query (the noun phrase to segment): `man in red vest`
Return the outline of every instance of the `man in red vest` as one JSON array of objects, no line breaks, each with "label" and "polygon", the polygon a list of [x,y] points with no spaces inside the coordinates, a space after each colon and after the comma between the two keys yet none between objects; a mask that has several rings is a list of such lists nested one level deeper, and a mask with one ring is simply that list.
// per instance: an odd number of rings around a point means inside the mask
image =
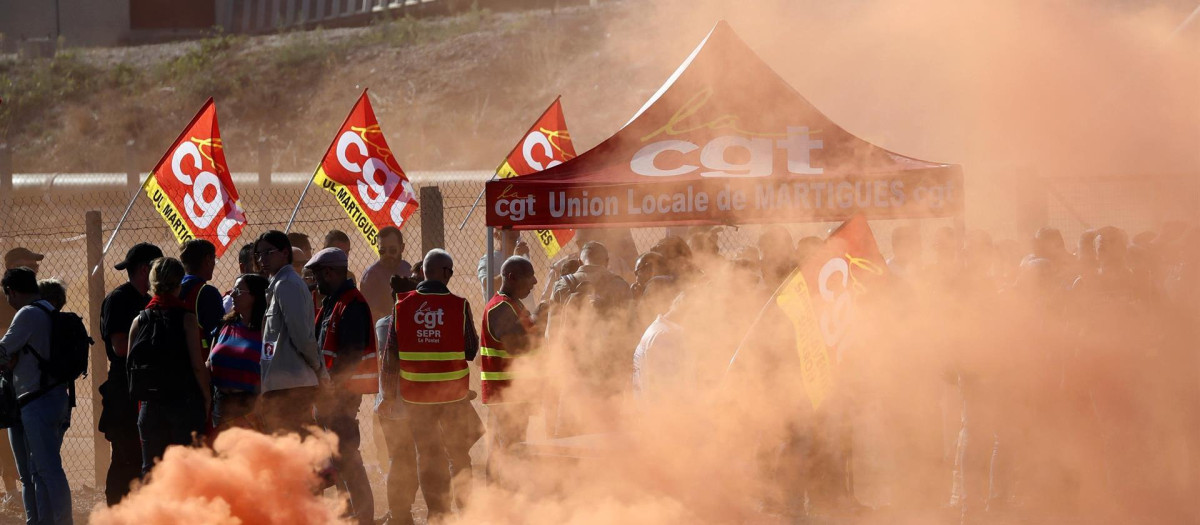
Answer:
[{"label": "man in red vest", "polygon": [[322,389],[316,402],[318,423],[338,436],[339,453],[335,463],[340,481],[337,486],[339,492],[349,495],[349,511],[359,524],[374,525],[374,504],[372,491],[359,449],[360,441],[358,414],[363,395],[378,392],[378,365],[372,317],[367,301],[347,276],[347,255],[339,248],[326,248],[313,255],[304,268],[312,270],[318,289],[324,297],[316,316],[317,342],[331,378],[331,387]]},{"label": "man in red vest", "polygon": [[465,502],[471,481],[470,447],[482,436],[482,424],[470,401],[468,363],[474,359],[479,346],[468,301],[449,292],[447,284],[454,272],[452,256],[444,250],[434,249],[423,260],[425,278],[414,291],[398,295],[395,309],[391,341],[395,341],[400,370],[399,392],[404,402],[409,424],[417,450],[420,485],[429,510],[428,521],[433,522],[450,514],[451,493],[461,508]]},{"label": "man in red vest", "polygon": [[535,347],[534,340],[540,331],[535,326],[534,319],[520,301],[529,296],[537,281],[532,263],[523,257],[513,256],[506,260],[501,267],[501,288],[486,306],[481,335],[481,380],[482,402],[488,406],[489,422],[488,428],[491,435],[488,462],[490,472],[494,457],[507,453],[515,444],[524,440],[531,409],[529,399],[516,399],[507,391],[514,378],[511,368],[514,361]]}]

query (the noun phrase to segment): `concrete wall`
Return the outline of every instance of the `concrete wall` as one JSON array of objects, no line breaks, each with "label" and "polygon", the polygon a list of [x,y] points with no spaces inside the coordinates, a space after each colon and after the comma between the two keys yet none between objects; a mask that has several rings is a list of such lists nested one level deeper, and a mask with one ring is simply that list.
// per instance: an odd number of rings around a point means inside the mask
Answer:
[{"label": "concrete wall", "polygon": [[[18,41],[28,38],[47,38],[54,40],[58,35],[55,31],[61,31],[66,46],[114,46],[129,37],[129,0],[0,0],[0,31],[5,35],[4,46],[7,52],[15,51]],[[59,22],[56,29],[56,4]]]}]

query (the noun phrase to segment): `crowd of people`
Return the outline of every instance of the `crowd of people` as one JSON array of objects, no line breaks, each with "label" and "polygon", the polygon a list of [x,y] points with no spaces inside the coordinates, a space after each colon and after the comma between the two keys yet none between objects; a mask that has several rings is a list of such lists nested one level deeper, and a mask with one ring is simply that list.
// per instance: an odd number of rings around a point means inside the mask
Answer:
[{"label": "crowd of people", "polygon": [[[173,258],[149,242],[134,245],[115,267],[128,278],[100,304],[101,334],[109,365],[98,429],[112,445],[105,490],[108,505],[118,504],[172,445],[200,446],[235,426],[274,434],[320,427],[338,436],[338,453],[320,477],[347,498],[347,519],[376,524],[374,497],[360,449],[359,418],[374,416],[386,443],[386,523],[413,523],[411,508],[420,490],[432,520],[447,517],[470,497],[473,445],[487,435],[487,476],[495,480],[505,458],[519,457],[531,416],[544,413],[549,437],[608,432],[617,414],[684,393],[712,390],[730,372],[730,357],[771,314],[763,306],[786,278],[821,250],[822,238],[794,238],[782,227],[767,227],[754,245],[723,255],[715,228],[668,236],[640,255],[621,239],[590,240],[552,263],[541,289],[527,246],[514,232],[497,232],[492,272],[481,257],[476,272],[486,306],[477,321],[468,300],[449,291],[456,259],[444,249],[432,249],[416,265],[403,261],[404,237],[393,227],[379,233],[379,258],[358,277],[349,270],[349,237],[331,230],[318,251],[303,234],[267,231],[239,249],[237,279],[223,285],[213,281],[217,249],[205,239],[185,242]],[[816,508],[857,511],[853,461],[859,415],[870,405],[892,414],[886,448],[907,465],[895,503],[945,505],[964,513],[1018,505],[1083,506],[1115,493],[1168,505],[1196,480],[1197,373],[1191,317],[1195,315],[1200,258],[1196,233],[1179,227],[1132,237],[1113,227],[1085,232],[1072,254],[1058,230],[1038,230],[1027,256],[1016,255],[981,232],[936,231],[927,259],[919,229],[903,225],[892,233],[886,278],[860,293],[856,344],[836,360],[837,386],[819,411],[797,398],[772,400],[790,429],[763,466],[793,495],[771,503],[783,513]],[[54,346],[49,313],[67,304],[61,281],[36,279],[40,254],[21,248],[8,251],[2,285],[12,316],[1,320],[0,358],[21,406],[7,437],[14,454],[0,454],[0,477],[11,494],[20,480],[28,523],[71,523],[70,492],[59,454],[73,404],[67,387],[38,368]],[[789,331],[769,329],[760,384],[797,383],[795,344]],[[538,380],[530,355],[572,369],[570,388]],[[469,364],[478,360],[480,389],[472,392]],[[362,413],[363,396],[374,396],[373,414]],[[486,422],[471,404],[477,396],[486,408]],[[1146,447],[1135,459],[1125,449]]]}]

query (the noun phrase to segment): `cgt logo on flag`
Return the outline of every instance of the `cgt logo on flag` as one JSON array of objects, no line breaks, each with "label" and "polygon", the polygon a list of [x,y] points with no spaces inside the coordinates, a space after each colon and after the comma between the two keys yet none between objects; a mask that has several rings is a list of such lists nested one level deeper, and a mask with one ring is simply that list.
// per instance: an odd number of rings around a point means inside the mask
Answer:
[{"label": "cgt logo on flag", "polygon": [[876,279],[884,275],[886,267],[866,219],[861,215],[856,215],[841,225],[828,239],[820,251],[806,264],[792,273],[776,293],[775,301],[792,326],[805,390],[814,409],[820,407],[830,394],[835,383],[834,362],[840,361],[845,350],[853,346],[853,328],[856,317],[856,300],[860,294],[868,292]]},{"label": "cgt logo on flag", "polygon": [[218,258],[240,234],[246,223],[246,216],[239,204],[239,198],[227,166],[217,122],[215,103],[210,98],[155,167],[143,189],[178,241],[183,243],[195,238],[208,240],[214,244]]},{"label": "cgt logo on flag", "polygon": [[[504,179],[527,175],[552,168],[577,156],[563,116],[560,100],[556,98],[513,150],[497,171],[497,178]],[[549,258],[553,258],[575,235],[574,229],[536,230],[536,238]],[[526,207],[520,201],[514,201],[501,216],[511,215],[517,221],[524,220]],[[532,195],[527,207],[532,214]],[[496,213],[500,214],[498,202]]]},{"label": "cgt logo on flag", "polygon": [[378,253],[378,231],[389,226],[401,228],[418,207],[415,191],[389,148],[371,107],[366,89],[348,116],[314,174],[314,182],[334,195],[358,230]]}]

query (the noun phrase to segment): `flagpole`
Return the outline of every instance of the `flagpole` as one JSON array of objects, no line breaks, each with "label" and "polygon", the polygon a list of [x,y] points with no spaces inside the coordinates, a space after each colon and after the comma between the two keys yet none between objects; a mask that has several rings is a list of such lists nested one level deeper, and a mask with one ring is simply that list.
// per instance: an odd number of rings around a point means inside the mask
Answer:
[{"label": "flagpole", "polygon": [[144,191],[145,187],[148,183],[155,175],[179,142],[183,139],[188,130],[193,126],[205,111],[214,101],[212,97],[209,97],[199,110],[184,128],[156,164],[154,168],[132,196],[122,216],[104,248],[100,256],[100,260],[90,273],[90,275],[94,276],[114,240],[117,233],[129,214],[137,198],[138,194]]},{"label": "flagpole", "polygon": [[[541,120],[552,107],[561,99],[561,94],[556,98],[539,117],[537,121],[530,127],[517,143],[504,158],[504,161],[497,167],[493,176],[488,182],[492,182],[498,180],[496,175],[504,165],[508,162],[508,158],[520,148],[522,143],[528,135],[536,129]],[[481,191],[458,228],[461,231],[486,193],[486,182],[484,187]]]},{"label": "flagpole", "polygon": [[[311,186],[316,175],[322,168],[322,164],[325,158],[333,151],[338,139],[338,134],[335,134],[334,140],[327,149],[313,174],[310,178],[298,200],[284,231],[286,233],[290,232],[290,228],[294,222],[300,206]],[[346,124],[354,114],[354,110],[364,101],[367,97],[368,88],[364,88],[359,98],[339,128],[339,134],[341,129],[345,128]]]},{"label": "flagpole", "polygon": [[134,193],[129,201],[123,214],[114,229],[109,239],[101,252],[99,260],[96,265],[90,272],[90,276],[94,276],[103,261],[115,238],[121,227],[127,218],[139,194],[143,192],[146,185],[153,176],[151,173],[142,183]]},{"label": "flagpole", "polygon": [[284,233],[289,233],[292,225],[298,213],[299,207],[300,207],[316,176],[317,172],[315,170],[313,175],[309,180],[295,206],[287,224],[285,227]]},{"label": "flagpole", "polygon": [[752,322],[749,326],[751,327],[742,338],[730,359],[729,363],[721,381],[722,383],[732,369],[742,349],[751,337],[753,328],[762,318],[765,314],[767,310],[775,301],[784,287],[802,270],[798,265],[782,282],[773,294],[768,299]]},{"label": "flagpole", "polygon": [[[465,225],[469,220],[474,210],[478,205],[485,194],[486,190],[486,182],[485,183],[485,187],[479,194],[460,225],[457,229],[462,230],[465,226]],[[494,174],[492,178],[487,182],[491,182],[497,180]]]}]

